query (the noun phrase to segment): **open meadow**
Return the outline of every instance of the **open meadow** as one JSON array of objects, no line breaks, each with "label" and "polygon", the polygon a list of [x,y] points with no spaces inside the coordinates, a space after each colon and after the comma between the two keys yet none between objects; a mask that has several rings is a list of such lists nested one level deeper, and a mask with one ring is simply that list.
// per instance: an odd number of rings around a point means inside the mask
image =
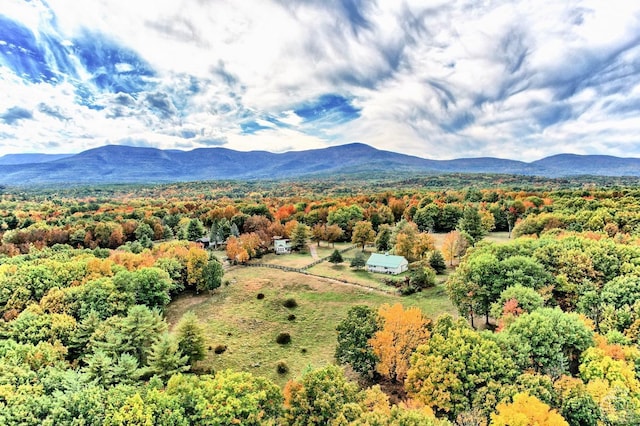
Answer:
[{"label": "open meadow", "polygon": [[[443,287],[450,270],[436,277],[437,286],[409,296],[399,296],[394,288],[383,283],[388,276],[351,268],[348,261],[362,250],[356,247],[343,252],[344,262],[336,265],[324,261],[300,273],[268,268],[237,266],[230,268],[225,275],[226,284],[211,294],[186,294],[173,301],[167,308],[167,319],[170,325],[176,324],[185,312],[193,311],[205,329],[207,341],[207,357],[197,365],[202,371],[228,369],[248,371],[267,377],[282,385],[289,379],[297,377],[308,368],[316,368],[332,363],[336,342],[335,328],[352,305],[363,304],[376,308],[384,303],[391,304],[400,303],[406,307],[415,306],[432,319],[444,313],[457,314]],[[285,255],[268,254],[251,262],[302,269],[316,260],[308,248],[304,252]],[[348,243],[329,244],[323,241],[320,246],[313,244],[318,258],[327,257],[334,249],[343,250],[353,245]],[[488,234],[486,241],[497,243],[509,242],[506,231]],[[279,333],[290,333],[292,342],[283,346],[275,342]],[[279,361],[285,362],[289,369],[288,374],[280,374],[275,370]],[[433,234],[437,248],[441,248],[445,234]],[[288,299],[294,299],[298,305],[294,308],[287,308],[282,305]],[[366,259],[371,254],[372,248],[368,247],[364,254]],[[226,346],[224,353],[216,354],[215,350]],[[263,299],[258,299],[259,294],[265,295]]]},{"label": "open meadow", "polygon": [[[404,297],[366,289],[304,274],[267,268],[233,267],[224,276],[230,285],[223,285],[212,294],[184,295],[171,303],[167,308],[167,320],[172,326],[189,310],[193,311],[205,329],[207,353],[206,358],[197,365],[199,369],[250,371],[255,374],[266,376],[282,386],[288,379],[299,377],[305,369],[321,367],[332,362],[336,343],[335,327],[353,305],[362,304],[377,307],[385,303],[420,307],[431,319],[444,312],[455,314],[455,310],[441,285],[411,296]],[[277,334],[285,332],[291,334],[291,343],[284,345],[276,343]],[[278,374],[276,368],[278,361],[284,361],[290,369],[288,374]],[[298,306],[287,309],[283,304],[288,299],[294,299]],[[220,354],[215,353],[216,346],[227,346],[226,351]],[[258,294],[264,294],[264,299],[258,299]]]}]

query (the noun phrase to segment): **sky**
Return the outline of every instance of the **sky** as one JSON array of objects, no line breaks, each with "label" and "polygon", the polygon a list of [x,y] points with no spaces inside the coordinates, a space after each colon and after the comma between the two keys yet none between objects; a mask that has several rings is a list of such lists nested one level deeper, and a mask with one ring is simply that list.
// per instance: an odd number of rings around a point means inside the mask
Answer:
[{"label": "sky", "polygon": [[483,1],[479,0],[231,0],[2,0],[0,11],[0,153],[74,153],[108,144],[115,144],[187,150],[208,147],[279,152],[317,148],[360,142],[385,150],[434,159],[494,157],[531,161],[559,153],[594,154],[640,157],[640,2],[628,0]]}]

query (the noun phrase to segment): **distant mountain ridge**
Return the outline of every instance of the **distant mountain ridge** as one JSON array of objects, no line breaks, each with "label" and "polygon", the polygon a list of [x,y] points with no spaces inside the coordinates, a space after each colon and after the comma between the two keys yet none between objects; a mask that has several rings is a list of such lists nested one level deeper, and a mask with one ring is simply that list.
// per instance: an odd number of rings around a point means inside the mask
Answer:
[{"label": "distant mountain ridge", "polygon": [[56,160],[72,156],[74,154],[54,154],[26,153],[24,154],[8,154],[0,157],[0,165],[14,165],[25,164],[42,163]]},{"label": "distant mountain ridge", "polygon": [[495,158],[464,158],[452,160],[433,160],[377,149],[362,143],[352,143],[328,148],[280,153],[261,151],[242,152],[224,148],[200,148],[189,151],[110,145],[92,149],[73,155],[62,155],[58,158],[44,154],[25,154],[21,157],[15,155],[0,157],[0,185],[19,185],[137,183],[156,183],[207,180],[262,180],[364,172],[463,173],[491,173],[559,177],[576,175],[625,176],[640,176],[640,159],[593,155],[559,154],[529,163],[520,161]]}]

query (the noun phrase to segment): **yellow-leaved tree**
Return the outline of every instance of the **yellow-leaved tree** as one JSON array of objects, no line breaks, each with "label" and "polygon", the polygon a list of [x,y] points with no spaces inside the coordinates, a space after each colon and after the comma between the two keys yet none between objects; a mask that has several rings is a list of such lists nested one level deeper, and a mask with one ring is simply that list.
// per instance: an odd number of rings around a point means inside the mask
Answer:
[{"label": "yellow-leaved tree", "polygon": [[392,381],[401,382],[405,379],[409,366],[411,356],[418,346],[427,342],[430,336],[429,328],[430,320],[424,317],[420,309],[413,307],[405,310],[400,303],[390,306],[386,303],[380,307],[379,314],[382,324],[381,329],[375,333],[369,342],[379,361],[375,368],[380,374]]},{"label": "yellow-leaved tree", "polygon": [[514,396],[512,403],[500,403],[497,407],[497,413],[491,415],[491,426],[532,426],[536,425],[557,426],[569,426],[568,422],[555,410],[551,409],[548,405],[541,401],[537,398],[526,393],[519,393]]}]

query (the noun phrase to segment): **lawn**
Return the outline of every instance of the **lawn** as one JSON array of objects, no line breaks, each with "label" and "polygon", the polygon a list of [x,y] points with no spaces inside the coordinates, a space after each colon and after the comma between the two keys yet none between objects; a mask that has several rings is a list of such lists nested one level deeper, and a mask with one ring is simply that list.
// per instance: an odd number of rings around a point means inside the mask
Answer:
[{"label": "lawn", "polygon": [[353,245],[353,243],[347,242],[338,243],[332,244],[325,242],[321,242],[319,248],[316,243],[316,250],[319,257],[322,258],[330,256],[336,249],[340,250],[344,249]]},{"label": "lawn", "polygon": [[[491,242],[493,243],[502,244],[506,243],[510,241],[508,234],[508,232],[489,232],[483,239],[483,241]],[[445,238],[448,233],[432,233],[435,243],[437,249],[441,249]]]},{"label": "lawn", "polygon": [[[406,306],[419,306],[431,319],[444,312],[456,313],[441,286],[407,297],[367,290],[307,275],[264,268],[247,268],[239,267],[226,272],[225,279],[231,283],[220,288],[211,295],[185,295],[172,302],[166,310],[167,321],[173,326],[189,309],[194,312],[205,329],[208,349],[206,359],[199,363],[198,367],[205,370],[231,369],[250,372],[267,377],[282,385],[289,379],[299,377],[307,367],[317,368],[332,362],[335,345],[335,327],[352,305],[365,304],[376,307],[384,303],[401,303]],[[280,332],[289,332],[293,341],[287,345],[279,345],[274,341]],[[277,361],[285,361],[291,371],[285,375],[279,375],[276,371]],[[282,303],[289,298],[295,299],[298,306],[294,308],[285,308]],[[214,354],[217,345],[226,345],[227,349],[223,354]],[[265,296],[261,301],[257,297],[259,292]],[[295,315],[295,319],[289,320],[289,315]]]},{"label": "lawn", "polygon": [[314,261],[314,260],[310,253],[307,251],[303,252],[279,255],[272,253],[267,254],[257,259],[253,259],[248,263],[255,264],[268,264],[284,266],[295,268],[301,268],[308,265]]},{"label": "lawn", "polygon": [[389,286],[385,285],[382,280],[383,275],[371,273],[363,269],[357,271],[349,266],[349,262],[345,262],[337,265],[334,265],[328,262],[323,262],[307,270],[311,274],[345,281],[376,289],[381,289],[385,291],[394,290]]}]

